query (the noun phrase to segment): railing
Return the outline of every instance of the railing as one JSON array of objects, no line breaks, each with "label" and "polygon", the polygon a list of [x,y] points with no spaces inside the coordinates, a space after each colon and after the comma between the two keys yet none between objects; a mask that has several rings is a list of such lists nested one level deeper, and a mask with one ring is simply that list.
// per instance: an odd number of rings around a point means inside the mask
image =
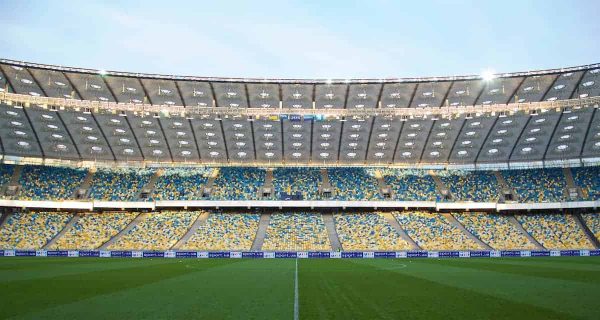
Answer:
[{"label": "railing", "polygon": [[485,202],[446,202],[424,201],[337,201],[323,200],[282,201],[268,200],[189,200],[167,201],[102,201],[98,200],[82,201],[73,201],[69,200],[59,201],[14,200],[0,199],[0,207],[29,208],[71,210],[84,210],[88,211],[99,210],[117,210],[134,209],[157,210],[171,208],[274,208],[278,209],[289,208],[308,208],[312,209],[319,208],[369,208],[373,209],[386,208],[405,209],[464,210],[520,211],[541,210],[582,209],[587,208],[595,209],[600,207],[600,200],[588,201],[553,202],[541,203],[507,203]]}]

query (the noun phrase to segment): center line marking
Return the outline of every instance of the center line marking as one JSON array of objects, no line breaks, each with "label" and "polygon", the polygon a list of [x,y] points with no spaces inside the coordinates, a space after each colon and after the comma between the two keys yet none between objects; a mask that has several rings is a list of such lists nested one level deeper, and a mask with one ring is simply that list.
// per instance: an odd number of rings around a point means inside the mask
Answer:
[{"label": "center line marking", "polygon": [[295,266],[295,287],[294,306],[294,320],[298,320],[299,318],[299,296],[298,277],[298,260],[296,257]]}]

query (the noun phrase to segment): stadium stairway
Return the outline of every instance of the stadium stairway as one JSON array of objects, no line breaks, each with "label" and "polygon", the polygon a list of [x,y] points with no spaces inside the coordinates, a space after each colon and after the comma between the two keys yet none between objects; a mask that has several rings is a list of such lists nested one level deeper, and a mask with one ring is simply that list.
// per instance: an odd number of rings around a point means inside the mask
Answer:
[{"label": "stadium stairway", "polygon": [[[583,194],[581,188],[577,186],[574,180],[571,169],[569,168],[563,168],[563,173],[566,179],[567,184],[567,188],[565,191],[566,195],[566,199],[571,199],[575,200],[583,198]],[[572,196],[571,195],[572,193],[576,193]]]},{"label": "stadium stairway", "polygon": [[59,238],[63,236],[66,232],[70,230],[75,223],[80,219],[81,215],[79,214],[73,214],[73,216],[71,217],[67,223],[60,232],[59,232],[52,238],[43,246],[43,249],[47,249],[54,245]]},{"label": "stadium stairway", "polygon": [[413,250],[421,250],[422,248],[406,233],[392,213],[388,212],[382,212],[382,214],[386,220],[394,229],[400,236],[401,238],[410,244]]},{"label": "stadium stairway", "polygon": [[390,186],[387,185],[383,177],[383,176],[379,170],[376,170],[376,177],[378,184],[378,188],[380,193],[383,198],[385,198],[385,194],[387,190],[387,194],[391,196],[391,190]]},{"label": "stadium stairway", "polygon": [[218,177],[220,171],[219,168],[214,168],[209,176],[205,185],[205,189],[212,190],[212,187],[213,189],[215,179]]},{"label": "stadium stairway", "polygon": [[322,213],[322,217],[325,225],[326,226],[329,239],[331,246],[333,251],[338,251],[342,249],[342,248],[335,226],[335,224],[332,213]]},{"label": "stadium stairway", "polygon": [[501,190],[500,191],[500,195],[499,199],[506,201],[508,201],[507,200],[504,195],[506,193],[510,193],[512,196],[514,201],[518,200],[515,193],[512,189],[508,184],[502,175],[499,171],[494,171],[494,174],[499,185]]},{"label": "stadium stairway", "polygon": [[453,200],[453,197],[449,189],[443,182],[435,173],[433,170],[429,170],[428,173],[433,179],[435,183],[438,193],[444,200],[447,196],[448,197]]},{"label": "stadium stairway", "polygon": [[72,196],[72,198],[77,199],[87,199],[89,194],[89,189],[90,189],[94,174],[96,170],[95,169],[91,169],[87,172],[86,176],[78,188],[76,188]]},{"label": "stadium stairway", "polygon": [[148,215],[148,213],[141,213],[136,216],[136,218],[131,221],[127,226],[114,236],[101,246],[98,248],[101,250],[105,250],[111,245],[116,242],[116,240],[120,238],[122,235],[126,234],[132,229],[140,222],[145,219]]},{"label": "stadium stairway", "polygon": [[12,216],[12,213],[10,213],[4,212],[0,214],[0,229],[1,229],[4,223],[11,214]]},{"label": "stadium stairway", "polygon": [[541,250],[545,250],[547,249],[540,244],[537,240],[526,231],[518,220],[513,215],[509,215],[511,216],[508,216],[510,223],[511,223],[524,235],[525,235],[528,240],[536,246],[536,249]]},{"label": "stadium stairway", "polygon": [[333,189],[330,183],[328,175],[328,172],[326,168],[322,168],[321,170],[320,168],[320,172],[322,179],[321,185],[319,187],[319,191],[322,196],[325,189],[331,190],[333,190]]},{"label": "stadium stairway", "polygon": [[208,218],[210,214],[209,212],[203,212],[202,214],[198,215],[197,219],[195,221],[190,227],[183,237],[178,241],[171,247],[171,250],[177,250],[191,238],[196,232],[199,227],[205,223]]},{"label": "stadium stairway", "polygon": [[583,219],[580,214],[576,213],[578,214],[574,214],[575,221],[584,232],[588,239],[593,245],[595,249],[599,249],[600,247],[600,243],[599,239],[596,238],[587,225]]},{"label": "stadium stairway", "polygon": [[494,250],[490,246],[481,240],[466,229],[451,213],[441,213],[441,214],[449,223],[457,228],[471,239],[487,250]]},{"label": "stadium stairway", "polygon": [[16,195],[18,194],[20,187],[19,181],[21,174],[22,168],[24,168],[20,165],[16,165],[15,164],[13,173],[8,183],[4,186],[3,190],[1,190],[3,195],[8,195],[9,189],[14,186],[14,194],[12,193],[9,195]]},{"label": "stadium stairway", "polygon": [[263,192],[265,189],[269,189],[271,193],[271,196],[277,196],[274,194],[273,177],[273,170],[272,168],[266,170],[265,179],[263,183],[263,185],[259,190],[258,199],[263,199]]},{"label": "stadium stairway", "polygon": [[256,235],[251,248],[252,251],[257,251],[261,250],[265,238],[267,227],[268,227],[271,215],[267,213],[262,213],[259,221],[259,225],[257,229]]},{"label": "stadium stairway", "polygon": [[147,184],[142,187],[138,192],[136,199],[143,200],[145,199],[141,196],[144,194],[148,195],[152,195],[153,191],[154,191],[154,187],[159,178],[161,177],[164,172],[164,168],[163,170],[162,168],[157,170],[156,171]]}]

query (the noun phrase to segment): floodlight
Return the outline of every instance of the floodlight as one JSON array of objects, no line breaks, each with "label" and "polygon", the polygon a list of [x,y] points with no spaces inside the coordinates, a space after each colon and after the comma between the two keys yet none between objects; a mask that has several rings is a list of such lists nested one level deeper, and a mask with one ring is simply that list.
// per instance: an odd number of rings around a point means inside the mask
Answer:
[{"label": "floodlight", "polygon": [[494,71],[490,69],[485,69],[481,74],[481,78],[485,81],[490,81],[496,78],[495,72]]}]

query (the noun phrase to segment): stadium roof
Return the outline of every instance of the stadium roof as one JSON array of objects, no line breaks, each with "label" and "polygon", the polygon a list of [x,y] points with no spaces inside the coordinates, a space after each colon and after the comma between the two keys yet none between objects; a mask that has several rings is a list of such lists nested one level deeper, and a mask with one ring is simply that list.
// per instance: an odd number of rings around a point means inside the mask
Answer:
[{"label": "stadium roof", "polygon": [[420,78],[331,80],[207,78],[143,74],[73,68],[0,60],[0,85],[3,89],[0,123],[0,139],[3,155],[10,157],[103,161],[131,161],[265,165],[413,165],[436,164],[479,165],[594,159],[600,157],[600,116],[597,110],[600,92],[600,65],[515,73],[497,74],[490,77],[466,76]]}]

